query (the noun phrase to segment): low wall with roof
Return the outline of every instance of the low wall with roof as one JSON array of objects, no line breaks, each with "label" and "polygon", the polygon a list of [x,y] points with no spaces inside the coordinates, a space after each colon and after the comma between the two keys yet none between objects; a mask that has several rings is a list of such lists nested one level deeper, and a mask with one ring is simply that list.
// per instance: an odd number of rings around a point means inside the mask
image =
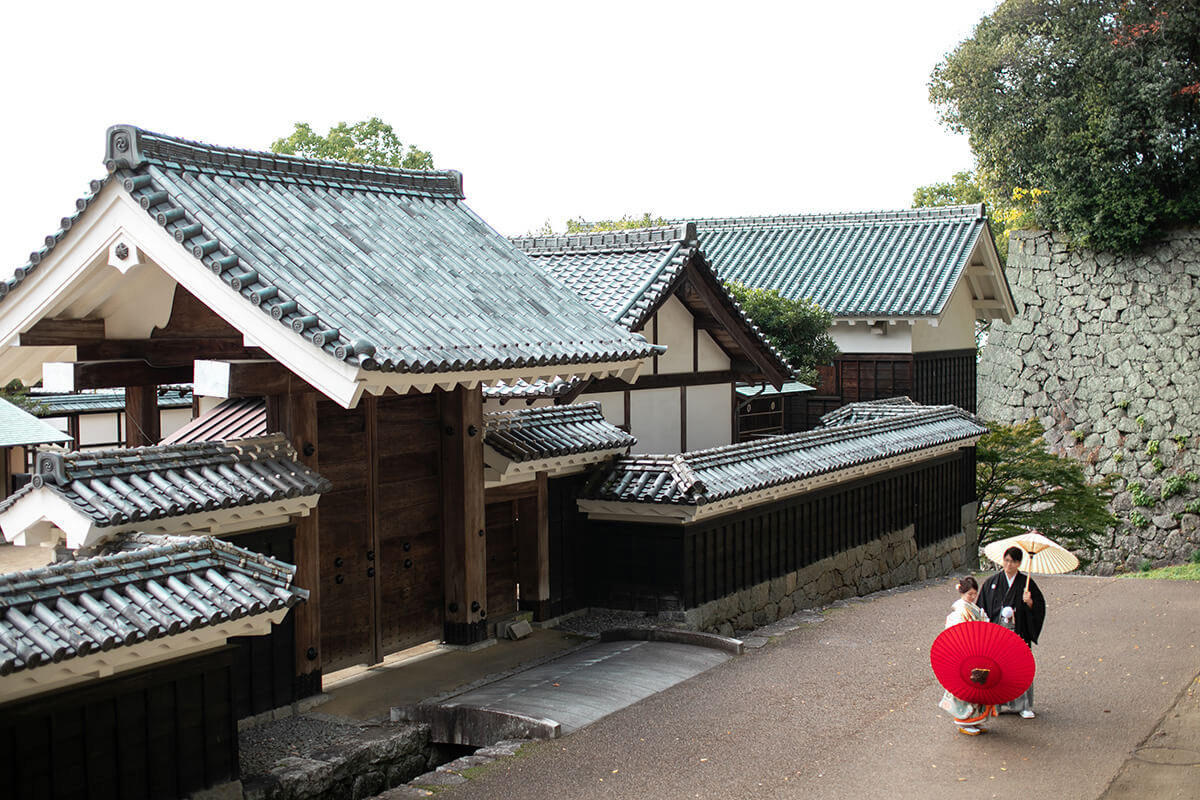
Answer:
[{"label": "low wall with roof", "polygon": [[1010,246],[1007,273],[1020,314],[1010,324],[994,323],[979,366],[980,417],[1005,423],[1040,419],[1050,450],[1078,458],[1090,481],[1112,476],[1116,493],[1112,507],[1119,520],[1090,553],[1092,571],[1107,575],[1150,562],[1157,565],[1187,560],[1200,546],[1200,349],[1200,229],[1182,230],[1142,253],[1123,256],[1071,247],[1061,235],[1031,231],[1014,233]]},{"label": "low wall with roof", "polygon": [[910,526],[782,576],[753,586],[683,612],[666,616],[686,623],[687,627],[729,636],[763,626],[803,609],[823,606],[842,599],[856,597],[926,579],[972,569],[977,559],[976,503],[962,506],[963,531],[923,547],[917,546],[914,526]]}]

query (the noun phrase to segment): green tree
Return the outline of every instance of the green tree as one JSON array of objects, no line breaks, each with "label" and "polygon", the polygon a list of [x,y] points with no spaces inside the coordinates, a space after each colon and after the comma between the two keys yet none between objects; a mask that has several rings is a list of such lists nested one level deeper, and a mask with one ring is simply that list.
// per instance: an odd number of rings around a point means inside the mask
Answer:
[{"label": "green tree", "polygon": [[1108,507],[1111,494],[1107,480],[1097,484],[1087,483],[1081,464],[1075,459],[1050,453],[1043,438],[1044,430],[1036,418],[1016,425],[990,424],[988,433],[979,440],[976,447],[978,514],[980,545],[1021,533],[1032,527],[1071,549],[1086,549],[1094,546],[1094,539],[1116,522]]},{"label": "green tree", "polygon": [[655,227],[669,225],[669,221],[661,217],[653,217],[648,211],[639,216],[626,215],[617,220],[588,221],[581,217],[574,219],[568,219],[566,223],[566,234],[575,234]]},{"label": "green tree", "polygon": [[380,166],[425,170],[434,169],[432,154],[411,145],[405,148],[390,125],[375,117],[358,122],[351,125],[341,122],[332,127],[326,137],[315,133],[308,123],[298,122],[290,136],[276,140],[269,148],[275,153]]},{"label": "green tree", "polygon": [[1066,232],[1083,245],[1119,251],[1134,251],[1172,225],[1200,221],[1200,5],[1193,0],[1006,0],[933,70],[929,94],[949,128],[968,133],[985,194],[1008,198],[1009,227],[1023,216],[1033,224]]},{"label": "green tree", "polygon": [[728,282],[727,287],[746,313],[794,368],[797,380],[810,384],[817,383],[817,366],[829,364],[839,353],[839,349],[829,334],[829,329],[833,323],[832,315],[808,299],[790,300],[782,296],[778,291],[752,288],[736,282]]},{"label": "green tree", "polygon": [[20,379],[13,379],[7,384],[0,388],[0,397],[18,407],[30,413],[35,414],[45,409],[45,404],[32,397],[29,392],[30,387],[26,387]]}]

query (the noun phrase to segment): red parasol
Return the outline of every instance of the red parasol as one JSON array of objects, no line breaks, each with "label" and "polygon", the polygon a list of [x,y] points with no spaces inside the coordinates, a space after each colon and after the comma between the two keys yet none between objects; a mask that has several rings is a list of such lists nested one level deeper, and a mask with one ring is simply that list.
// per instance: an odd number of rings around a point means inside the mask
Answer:
[{"label": "red parasol", "polygon": [[1001,625],[980,621],[966,621],[947,628],[935,639],[930,652],[930,661],[938,681],[954,696],[971,703],[990,705],[1009,702],[1024,693],[1032,683],[1036,669],[1031,650],[1019,636]]}]

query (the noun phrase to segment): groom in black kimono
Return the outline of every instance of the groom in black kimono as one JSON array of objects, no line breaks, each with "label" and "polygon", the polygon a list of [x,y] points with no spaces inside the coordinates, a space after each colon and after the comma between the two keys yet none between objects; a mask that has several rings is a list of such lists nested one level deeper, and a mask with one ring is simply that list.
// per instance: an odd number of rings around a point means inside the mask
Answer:
[{"label": "groom in black kimono", "polygon": [[[1003,556],[1002,570],[984,582],[979,591],[978,604],[987,614],[990,621],[1003,625],[1014,631],[1030,646],[1038,641],[1045,618],[1045,600],[1039,588],[1027,574],[1018,571],[1024,554],[1020,547],[1007,548]],[[1035,717],[1033,709],[1033,685],[1025,693],[1002,708],[1018,712],[1022,718],[1031,719]]]}]

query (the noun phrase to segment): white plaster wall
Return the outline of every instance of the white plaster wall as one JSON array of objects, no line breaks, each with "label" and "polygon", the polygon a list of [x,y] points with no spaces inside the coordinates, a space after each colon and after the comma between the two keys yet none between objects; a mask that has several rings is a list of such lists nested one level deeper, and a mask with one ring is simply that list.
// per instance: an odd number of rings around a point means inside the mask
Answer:
[{"label": "white plaster wall", "polygon": [[975,347],[974,331],[975,327],[975,312],[973,306],[971,293],[963,281],[960,281],[951,296],[937,327],[923,321],[918,321],[914,326],[912,334],[912,352],[922,352],[971,349]]},{"label": "white plaster wall", "polygon": [[912,352],[912,325],[907,322],[900,322],[894,325],[885,322],[886,333],[881,335],[873,332],[871,326],[861,322],[851,325],[846,322],[835,322],[830,331],[831,336],[844,354],[867,353],[891,353],[900,354]]},{"label": "white plaster wall", "polygon": [[669,388],[635,391],[631,392],[632,433],[638,440],[631,453],[680,453],[681,438],[680,388]]},{"label": "white plaster wall", "polygon": [[716,384],[708,386],[687,387],[687,403],[686,450],[691,451],[730,444],[732,440],[732,388],[730,384]]},{"label": "white plaster wall", "polygon": [[657,373],[662,374],[689,373],[693,371],[693,319],[691,315],[678,299],[672,296],[668,298],[656,314],[657,318],[656,343],[665,345],[669,348],[666,353],[658,358]]},{"label": "white plaster wall", "polygon": [[93,447],[100,445],[111,446],[115,443],[119,443],[123,439],[118,430],[118,413],[102,414],[79,415],[80,441],[75,445],[80,448]]},{"label": "white plaster wall", "polygon": [[699,331],[697,343],[697,347],[699,371],[724,371],[730,369],[730,360],[727,354],[717,345],[706,331]]},{"label": "white plaster wall", "polygon": [[42,421],[65,433],[68,432],[68,419],[65,417],[48,417],[46,418],[42,418]]},{"label": "white plaster wall", "polygon": [[200,396],[198,400],[198,413],[202,416],[209,412],[222,402],[225,398]]},{"label": "white plaster wall", "polygon": [[583,394],[579,399],[580,401],[599,402],[601,406],[602,414],[605,420],[616,426],[625,426],[628,422],[625,418],[624,392],[610,392],[609,393]]},{"label": "white plaster wall", "polygon": [[177,408],[173,409],[165,409],[160,412],[160,429],[161,437],[164,438],[178,430],[188,423],[192,420],[191,408]]}]

